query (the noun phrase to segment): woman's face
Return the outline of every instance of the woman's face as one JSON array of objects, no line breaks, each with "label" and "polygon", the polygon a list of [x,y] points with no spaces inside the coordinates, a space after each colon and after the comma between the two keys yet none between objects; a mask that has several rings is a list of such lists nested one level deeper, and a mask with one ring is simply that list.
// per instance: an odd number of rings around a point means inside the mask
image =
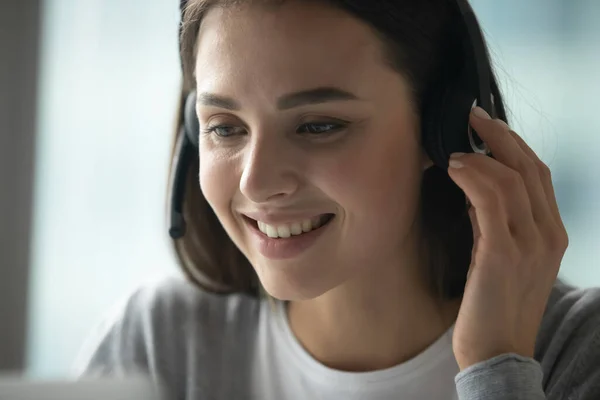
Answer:
[{"label": "woman's face", "polygon": [[294,300],[314,298],[340,285],[392,265],[402,268],[406,239],[412,236],[419,196],[421,175],[428,163],[420,147],[419,120],[412,107],[410,91],[406,81],[384,63],[379,41],[366,25],[339,10],[315,3],[289,1],[274,9],[257,6],[241,6],[213,9],[208,12],[199,33],[196,69],[200,128],[200,184],[203,193],[231,238],[252,264],[266,290],[276,298]]}]

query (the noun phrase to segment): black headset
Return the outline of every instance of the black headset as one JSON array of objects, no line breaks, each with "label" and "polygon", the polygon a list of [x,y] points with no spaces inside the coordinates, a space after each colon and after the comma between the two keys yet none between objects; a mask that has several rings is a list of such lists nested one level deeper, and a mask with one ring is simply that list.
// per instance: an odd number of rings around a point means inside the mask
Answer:
[{"label": "black headset", "polygon": [[[468,0],[455,0],[466,26],[467,36],[464,48],[466,58],[460,76],[449,83],[440,84],[429,93],[422,110],[422,143],[429,157],[437,167],[447,169],[450,155],[455,152],[471,153],[473,152],[490,155],[490,151],[469,125],[469,115],[472,108],[477,105],[487,111],[492,117],[496,117],[491,82],[491,67],[488,62],[488,58],[479,23]],[[169,235],[175,240],[184,236],[186,226],[183,214],[183,203],[185,192],[185,183],[189,163],[197,156],[199,124],[195,108],[196,94],[195,90],[188,94],[183,111],[183,121],[176,144],[170,203]],[[181,16],[189,0],[180,0]]]}]

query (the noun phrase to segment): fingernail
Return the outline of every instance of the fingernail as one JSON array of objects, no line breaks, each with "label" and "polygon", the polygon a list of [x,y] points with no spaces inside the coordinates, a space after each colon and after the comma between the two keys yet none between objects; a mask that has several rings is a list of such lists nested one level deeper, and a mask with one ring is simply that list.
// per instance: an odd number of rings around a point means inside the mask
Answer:
[{"label": "fingernail", "polygon": [[465,165],[457,159],[464,155],[465,155],[465,153],[459,152],[455,152],[450,155],[449,166],[449,167],[454,168],[456,169],[461,168]]},{"label": "fingernail", "polygon": [[463,167],[464,165],[463,163],[455,159],[450,159],[449,162],[449,167],[451,168],[458,169]]},{"label": "fingernail", "polygon": [[472,109],[472,113],[477,117],[483,119],[487,119],[487,120],[491,119],[490,115],[482,108],[478,106]]}]

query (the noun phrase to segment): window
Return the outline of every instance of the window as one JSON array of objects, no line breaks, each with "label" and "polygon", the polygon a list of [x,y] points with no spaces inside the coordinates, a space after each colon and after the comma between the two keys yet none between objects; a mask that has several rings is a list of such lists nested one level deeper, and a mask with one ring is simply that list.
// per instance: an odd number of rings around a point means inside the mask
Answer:
[{"label": "window", "polygon": [[171,0],[151,1],[89,0],[47,0],[43,6],[39,122],[30,307],[29,370],[35,376],[52,376],[66,373],[84,338],[106,310],[142,280],[158,275],[178,272],[167,239],[164,203],[172,134],[179,91],[180,71],[177,48],[178,3]]}]

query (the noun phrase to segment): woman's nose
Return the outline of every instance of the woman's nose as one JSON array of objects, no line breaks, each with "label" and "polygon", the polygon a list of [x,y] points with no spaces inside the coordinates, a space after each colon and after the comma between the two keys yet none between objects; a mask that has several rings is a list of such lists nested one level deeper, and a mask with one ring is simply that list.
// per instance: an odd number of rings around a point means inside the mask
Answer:
[{"label": "woman's nose", "polygon": [[251,145],[245,158],[240,183],[240,189],[243,195],[255,203],[264,203],[273,200],[284,199],[295,193],[298,189],[301,181],[298,167],[294,160],[293,152],[284,143],[273,141],[261,141]]}]

